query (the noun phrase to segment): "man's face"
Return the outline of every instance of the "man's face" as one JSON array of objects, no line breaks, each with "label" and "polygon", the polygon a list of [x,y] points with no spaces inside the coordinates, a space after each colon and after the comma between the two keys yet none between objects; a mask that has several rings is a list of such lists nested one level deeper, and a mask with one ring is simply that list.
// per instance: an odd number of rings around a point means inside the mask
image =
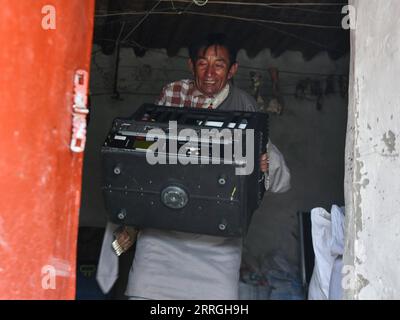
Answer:
[{"label": "man's face", "polygon": [[189,65],[194,75],[196,88],[205,95],[210,96],[218,94],[225,86],[229,79],[233,77],[237,70],[238,65],[235,62],[230,68],[229,54],[227,48],[217,45],[212,45],[207,50],[203,49],[199,50],[197,61],[193,62],[189,59]]}]

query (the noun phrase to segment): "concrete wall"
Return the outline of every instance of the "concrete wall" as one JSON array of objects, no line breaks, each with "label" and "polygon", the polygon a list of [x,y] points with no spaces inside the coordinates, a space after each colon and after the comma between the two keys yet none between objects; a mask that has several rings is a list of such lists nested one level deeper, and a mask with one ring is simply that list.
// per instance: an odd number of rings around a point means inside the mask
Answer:
[{"label": "concrete wall", "polygon": [[[344,154],[347,108],[347,97],[343,97],[337,93],[326,97],[321,111],[316,111],[316,102],[309,100],[298,100],[293,96],[297,80],[308,78],[325,80],[326,76],[286,73],[280,72],[282,92],[289,94],[284,96],[285,104],[283,115],[270,115],[270,135],[273,142],[282,152],[292,173],[292,189],[286,194],[265,197],[261,208],[256,212],[246,240],[248,245],[255,255],[281,249],[293,262],[297,263],[298,253],[298,236],[297,211],[308,211],[314,207],[321,206],[329,210],[333,203],[343,205]],[[99,160],[100,148],[115,116],[129,116],[144,102],[153,102],[164,84],[178,79],[190,77],[187,67],[186,51],[182,50],[179,57],[167,57],[164,51],[150,51],[142,58],[136,58],[132,50],[125,49],[121,51],[121,63],[119,81],[122,100],[111,99],[114,58],[103,56],[95,46],[92,67],[92,87],[91,114],[85,158],[81,218],[81,225],[103,226],[105,222],[106,216],[100,190],[101,170]],[[321,54],[308,63],[304,61],[301,54],[297,52],[288,52],[276,59],[272,58],[269,51],[263,51],[255,59],[249,59],[244,52],[240,52],[238,59],[241,66],[235,80],[236,85],[250,92],[250,82],[249,71],[260,67],[264,82],[262,94],[267,95],[271,93],[271,84],[266,69],[272,66],[291,72],[331,74],[348,74],[348,57],[333,62],[326,54]],[[339,91],[335,78],[336,92]]]},{"label": "concrete wall", "polygon": [[346,266],[344,282],[346,289],[346,299],[400,299],[400,287],[399,265],[400,257],[400,197],[400,182],[399,139],[400,117],[399,111],[400,101],[399,89],[400,59],[400,23],[398,16],[400,9],[400,2],[396,0],[381,1],[377,0],[354,0],[349,2],[356,7],[356,29],[352,31],[351,40],[352,51],[351,56],[351,80],[348,131],[346,146],[346,179],[345,183],[346,199],[346,249],[344,260]]}]

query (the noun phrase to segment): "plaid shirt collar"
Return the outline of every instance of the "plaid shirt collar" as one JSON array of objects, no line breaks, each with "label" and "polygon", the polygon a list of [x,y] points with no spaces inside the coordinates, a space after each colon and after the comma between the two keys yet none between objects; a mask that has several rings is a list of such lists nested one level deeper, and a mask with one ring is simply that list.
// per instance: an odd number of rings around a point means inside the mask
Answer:
[{"label": "plaid shirt collar", "polygon": [[195,81],[191,82],[189,92],[188,90],[188,95],[193,97],[194,98],[198,98],[204,100],[204,107],[206,107],[217,108],[226,98],[228,96],[230,87],[228,82],[225,86],[217,95],[213,96],[207,96],[205,95],[196,88],[194,82]]},{"label": "plaid shirt collar", "polygon": [[156,104],[160,105],[180,107],[210,108],[214,109],[217,107],[225,100],[229,93],[230,88],[228,84],[223,88],[221,92],[214,97],[208,97],[201,93],[195,86],[194,80],[184,79],[169,84],[164,87],[160,96],[156,102]]}]

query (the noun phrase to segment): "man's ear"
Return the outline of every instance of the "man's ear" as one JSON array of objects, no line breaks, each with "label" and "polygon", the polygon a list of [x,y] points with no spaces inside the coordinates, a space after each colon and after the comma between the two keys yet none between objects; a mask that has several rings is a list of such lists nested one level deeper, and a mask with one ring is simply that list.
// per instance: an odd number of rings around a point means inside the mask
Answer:
[{"label": "man's ear", "polygon": [[194,66],[193,62],[189,57],[188,62],[188,66],[193,75],[194,75]]},{"label": "man's ear", "polygon": [[228,79],[230,80],[236,73],[238,69],[238,64],[236,61],[230,68],[228,74]]}]

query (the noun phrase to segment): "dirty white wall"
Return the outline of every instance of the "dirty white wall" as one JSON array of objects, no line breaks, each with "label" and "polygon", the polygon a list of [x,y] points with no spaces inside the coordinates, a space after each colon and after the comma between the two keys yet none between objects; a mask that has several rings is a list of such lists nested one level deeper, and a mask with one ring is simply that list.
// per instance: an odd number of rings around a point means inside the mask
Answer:
[{"label": "dirty white wall", "polygon": [[[333,62],[326,53],[322,53],[306,63],[299,52],[286,52],[278,58],[273,58],[267,49],[254,58],[249,58],[242,50],[239,54],[238,59],[240,66],[235,81],[236,85],[250,92],[250,84],[249,71],[261,67],[264,84],[262,92],[264,96],[271,92],[271,84],[266,68],[273,66],[285,71],[302,73],[302,74],[280,72],[282,92],[288,94],[284,96],[285,108],[282,116],[272,115],[270,119],[270,135],[273,142],[282,152],[292,173],[292,188],[287,194],[266,196],[261,207],[255,214],[247,238],[247,243],[254,255],[279,250],[285,253],[289,259],[296,263],[298,258],[298,234],[297,211],[308,211],[314,207],[321,206],[329,210],[333,203],[343,205],[344,154],[347,108],[347,98],[339,95],[338,78],[335,78],[335,93],[326,97],[321,111],[316,111],[316,100],[299,100],[294,97],[295,87],[298,80],[307,78],[324,80],[326,76],[304,73],[333,74],[348,74],[348,56]],[[95,46],[91,74],[91,111],[85,160],[81,214],[81,226],[104,226],[106,217],[100,189],[101,170],[99,161],[100,149],[114,117],[131,115],[143,102],[153,102],[164,84],[178,79],[190,77],[187,67],[186,50],[180,52],[181,57],[167,57],[163,50],[150,51],[142,58],[135,57],[131,49],[121,49],[120,71],[118,88],[121,92],[121,100],[112,99],[113,71],[114,57],[102,55]]]},{"label": "dirty white wall", "polygon": [[354,0],[349,2],[356,8],[356,27],[351,34],[351,68],[348,134],[346,145],[346,179],[345,183],[346,199],[346,250],[344,258],[345,268],[344,284],[346,289],[346,299],[400,299],[400,275],[399,271],[400,253],[400,163],[399,159],[400,101],[399,85],[400,65],[400,21],[398,17],[400,10],[400,0]]}]

